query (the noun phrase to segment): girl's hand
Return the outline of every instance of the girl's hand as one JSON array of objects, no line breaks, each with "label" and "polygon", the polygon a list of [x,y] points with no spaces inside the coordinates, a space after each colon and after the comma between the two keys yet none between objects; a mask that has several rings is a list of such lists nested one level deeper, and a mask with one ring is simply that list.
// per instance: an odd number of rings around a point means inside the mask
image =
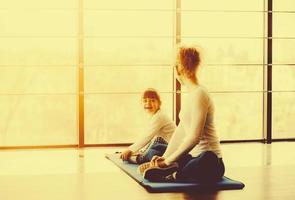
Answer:
[{"label": "girl's hand", "polygon": [[153,162],[153,163],[158,159],[162,157],[156,155],[152,157],[151,162]]},{"label": "girl's hand", "polygon": [[158,167],[163,168],[168,166],[165,162],[165,158],[163,157],[158,156],[154,156],[151,161],[150,163],[152,167]]},{"label": "girl's hand", "polygon": [[161,157],[161,159],[158,159],[156,162],[156,166],[161,167],[159,168],[164,168],[169,166],[165,163],[165,158]]},{"label": "girl's hand", "polygon": [[131,150],[127,149],[125,150],[120,154],[120,158],[124,161],[127,161],[133,153]]},{"label": "girl's hand", "polygon": [[161,157],[156,155],[154,156],[153,157],[150,162],[150,164],[152,167],[157,166],[156,163],[157,160],[163,158]]}]

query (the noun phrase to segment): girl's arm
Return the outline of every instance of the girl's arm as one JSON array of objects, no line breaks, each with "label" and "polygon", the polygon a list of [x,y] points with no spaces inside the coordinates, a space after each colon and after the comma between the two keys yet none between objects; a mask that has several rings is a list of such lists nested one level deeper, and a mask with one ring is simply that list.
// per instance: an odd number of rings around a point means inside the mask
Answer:
[{"label": "girl's arm", "polygon": [[150,142],[153,138],[159,131],[162,127],[164,122],[163,120],[163,116],[162,118],[159,112],[158,115],[156,114],[158,116],[154,116],[154,117],[149,125],[145,134],[141,137],[134,143],[130,146],[127,148],[133,152],[136,152],[142,148]]},{"label": "girl's arm", "polygon": [[[183,155],[188,153],[199,143],[203,130],[206,120],[206,118],[208,110],[208,97],[206,93],[202,90],[198,90],[194,95],[192,98],[191,113],[190,126],[184,127],[184,129],[186,132],[185,137],[182,141],[180,145],[177,146],[173,153],[167,155],[167,158],[165,154],[165,163],[168,165],[176,161]],[[188,123],[183,123],[184,125]]]}]

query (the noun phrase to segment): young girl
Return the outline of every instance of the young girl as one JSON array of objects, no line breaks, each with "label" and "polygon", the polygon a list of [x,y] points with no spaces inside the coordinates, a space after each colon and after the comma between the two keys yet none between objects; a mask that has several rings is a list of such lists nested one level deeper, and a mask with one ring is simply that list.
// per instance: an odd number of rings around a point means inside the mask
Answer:
[{"label": "young girl", "polygon": [[145,90],[142,97],[143,107],[146,112],[150,115],[150,118],[147,131],[141,138],[121,153],[120,158],[124,161],[128,161],[131,163],[135,163],[139,164],[151,161],[152,157],[156,155],[162,156],[165,151],[172,134],[176,128],[175,124],[168,116],[164,114],[160,108],[161,106],[161,102],[160,97],[158,93],[155,89],[150,88]]},{"label": "young girl", "polygon": [[196,74],[200,64],[200,56],[198,50],[193,47],[180,47],[178,52],[176,69],[179,82],[188,90],[187,98],[183,100],[183,105],[179,114],[180,122],[175,131],[171,139],[165,152],[162,157],[158,156],[153,157],[150,163],[140,165],[144,178],[152,181],[179,180],[192,180],[202,182],[212,182],[220,180],[224,174],[225,170],[221,152],[220,143],[215,131],[214,118],[214,106],[211,98],[205,87],[201,86],[197,78]]}]

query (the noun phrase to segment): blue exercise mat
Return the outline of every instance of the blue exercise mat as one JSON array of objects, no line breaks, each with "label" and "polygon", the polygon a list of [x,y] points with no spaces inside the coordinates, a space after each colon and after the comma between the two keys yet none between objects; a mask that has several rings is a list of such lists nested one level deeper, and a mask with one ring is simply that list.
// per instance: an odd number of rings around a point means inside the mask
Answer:
[{"label": "blue exercise mat", "polygon": [[143,176],[137,173],[137,169],[138,165],[125,162],[124,162],[120,159],[118,154],[107,154],[105,157],[111,161],[135,180],[136,181],[150,192],[169,192],[192,191],[196,191],[221,190],[236,189],[240,189],[244,188],[245,185],[241,182],[230,179],[224,176],[221,181],[211,184],[203,184],[195,182],[151,182],[143,178]]}]

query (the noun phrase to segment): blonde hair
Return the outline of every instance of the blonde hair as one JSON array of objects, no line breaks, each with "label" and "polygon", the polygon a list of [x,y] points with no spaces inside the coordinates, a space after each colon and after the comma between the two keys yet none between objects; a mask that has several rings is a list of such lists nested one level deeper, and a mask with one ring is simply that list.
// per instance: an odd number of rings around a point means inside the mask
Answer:
[{"label": "blonde hair", "polygon": [[200,52],[194,47],[190,47],[182,46],[178,48],[178,56],[179,62],[182,68],[181,69],[181,73],[184,73],[190,80],[195,81],[196,81],[196,72],[200,65],[201,59]]}]

